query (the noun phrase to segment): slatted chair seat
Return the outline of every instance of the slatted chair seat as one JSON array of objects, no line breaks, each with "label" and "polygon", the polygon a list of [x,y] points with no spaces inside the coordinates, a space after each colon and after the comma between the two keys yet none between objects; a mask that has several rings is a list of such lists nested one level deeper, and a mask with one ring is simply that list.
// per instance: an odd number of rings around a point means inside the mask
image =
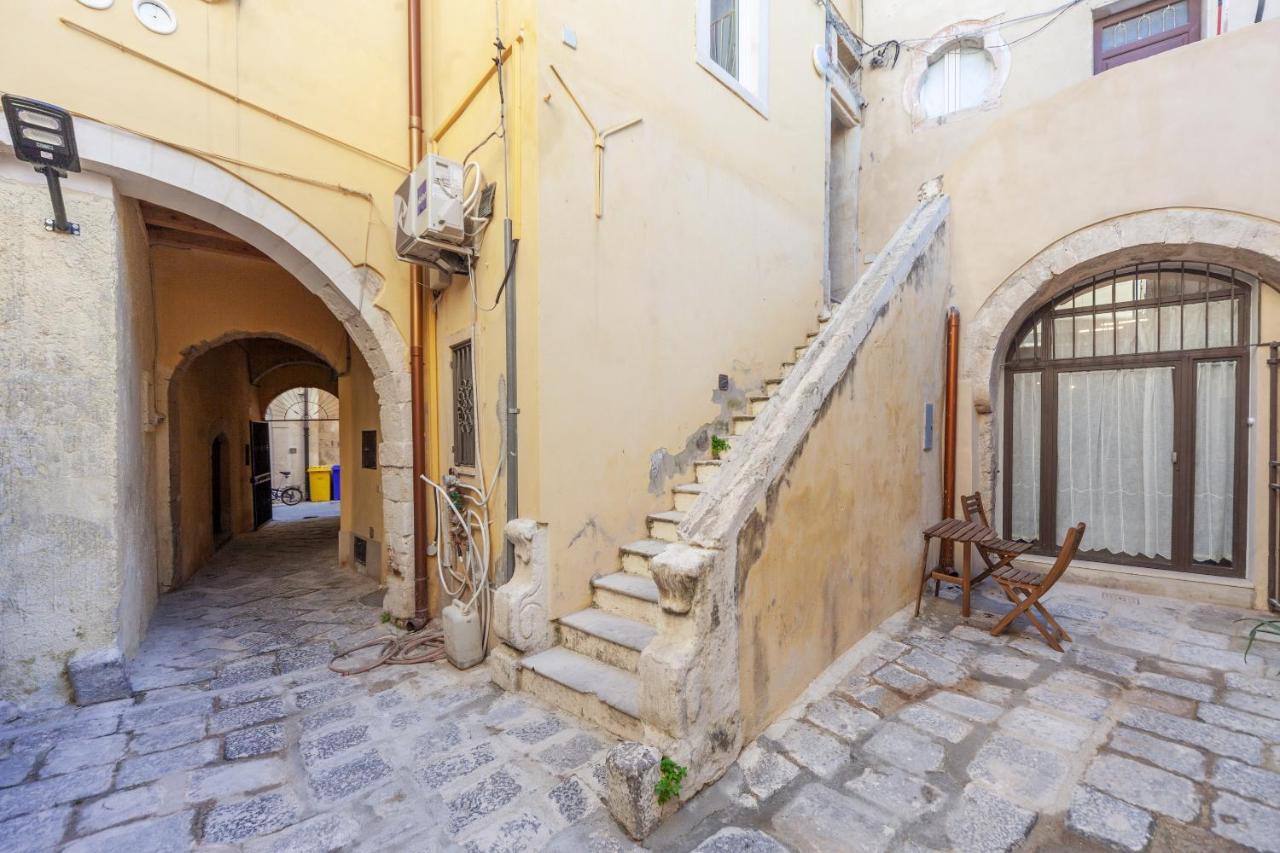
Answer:
[{"label": "slatted chair seat", "polygon": [[1052,567],[1046,572],[1009,566],[998,570],[992,575],[1011,603],[1016,605],[989,631],[994,637],[1004,633],[1016,618],[1024,615],[1055,651],[1062,652],[1061,641],[1071,641],[1070,636],[1056,621],[1041,602],[1042,597],[1052,588],[1065,572],[1078,549],[1086,528],[1086,524],[1082,522],[1067,530],[1062,547]]},{"label": "slatted chair seat", "polygon": [[1027,588],[1038,586],[1044,580],[1044,573],[1033,569],[1018,568],[1010,566],[996,572],[991,576],[998,581],[1006,582],[1016,586]]}]

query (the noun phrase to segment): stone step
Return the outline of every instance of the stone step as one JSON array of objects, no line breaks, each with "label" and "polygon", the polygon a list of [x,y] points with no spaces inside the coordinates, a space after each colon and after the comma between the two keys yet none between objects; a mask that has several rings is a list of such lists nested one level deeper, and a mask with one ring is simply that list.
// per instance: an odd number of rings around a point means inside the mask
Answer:
[{"label": "stone step", "polygon": [[659,613],[658,603],[659,599],[657,585],[651,577],[620,571],[592,579],[593,596],[596,606],[615,615],[656,626]]},{"label": "stone step", "polygon": [[666,541],[655,539],[643,539],[624,545],[620,549],[621,565],[622,571],[644,576],[651,576],[649,561],[669,545]]},{"label": "stone step", "polygon": [[781,366],[781,375],[783,379],[790,373],[791,369],[795,366],[795,362],[790,361],[788,362],[783,362]]},{"label": "stone step", "polygon": [[649,531],[652,538],[673,542],[679,540],[677,531],[679,523],[684,519],[684,513],[672,510],[650,514],[647,519]]},{"label": "stone step", "polygon": [[796,362],[801,359],[808,348],[807,343],[806,345],[796,346],[793,351]]},{"label": "stone step", "polygon": [[718,472],[722,463],[721,460],[699,460],[694,463],[694,469],[696,482],[702,484],[709,484],[714,478]]},{"label": "stone step", "polygon": [[750,404],[750,414],[757,417],[763,410],[771,398],[771,394],[766,393],[764,394],[753,394],[748,396],[748,400]]},{"label": "stone step", "polygon": [[783,381],[782,377],[774,379],[768,379],[764,384],[764,389],[767,394],[771,396],[777,393]]},{"label": "stone step", "polygon": [[[807,338],[810,343],[820,334],[820,330],[815,330],[807,333]],[[825,321],[820,321],[820,324],[825,323]]]},{"label": "stone step", "polygon": [[675,510],[687,513],[700,496],[706,491],[706,484],[692,483],[679,485],[673,488]]},{"label": "stone step", "polygon": [[735,415],[732,419],[733,423],[732,432],[733,436],[741,436],[747,433],[755,419],[754,415]]},{"label": "stone step", "polygon": [[597,608],[588,608],[560,618],[558,624],[561,645],[575,652],[629,672],[636,672],[640,654],[657,633],[652,625],[612,614]]},{"label": "stone step", "polygon": [[599,725],[620,738],[635,740],[642,735],[642,727],[639,722],[639,680],[636,675],[559,646],[521,659],[520,685],[523,690],[582,718]]}]

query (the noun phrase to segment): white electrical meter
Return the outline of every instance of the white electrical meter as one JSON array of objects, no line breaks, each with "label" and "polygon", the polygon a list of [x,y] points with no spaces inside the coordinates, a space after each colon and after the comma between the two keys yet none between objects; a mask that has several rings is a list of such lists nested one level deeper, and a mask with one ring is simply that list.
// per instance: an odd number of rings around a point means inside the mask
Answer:
[{"label": "white electrical meter", "polygon": [[463,197],[464,170],[462,164],[437,155],[428,155],[414,170],[412,178],[412,204],[414,233],[421,239],[441,240],[453,243],[461,243],[465,237]]}]

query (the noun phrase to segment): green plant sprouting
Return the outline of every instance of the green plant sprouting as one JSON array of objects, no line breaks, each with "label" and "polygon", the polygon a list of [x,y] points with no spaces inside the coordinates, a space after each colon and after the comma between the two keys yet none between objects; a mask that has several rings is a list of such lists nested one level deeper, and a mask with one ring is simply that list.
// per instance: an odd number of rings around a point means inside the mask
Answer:
[{"label": "green plant sprouting", "polygon": [[655,791],[659,804],[664,804],[680,795],[682,781],[687,774],[688,768],[678,764],[670,758],[662,757],[660,764],[660,777],[655,786]]},{"label": "green plant sprouting", "polygon": [[713,459],[719,459],[722,454],[730,449],[730,444],[726,439],[720,436],[714,435],[711,438],[711,453]]},{"label": "green plant sprouting", "polygon": [[1252,622],[1254,624],[1248,635],[1248,642],[1244,651],[1244,659],[1247,661],[1249,653],[1259,633],[1280,636],[1280,620],[1251,618],[1243,618],[1235,621]]}]

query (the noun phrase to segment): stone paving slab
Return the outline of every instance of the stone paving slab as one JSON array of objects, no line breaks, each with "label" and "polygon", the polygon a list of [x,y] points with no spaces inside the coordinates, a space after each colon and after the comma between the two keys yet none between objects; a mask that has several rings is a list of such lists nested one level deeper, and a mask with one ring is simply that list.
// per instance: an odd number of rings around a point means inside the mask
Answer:
[{"label": "stone paving slab", "polygon": [[1077,640],[1056,654],[1020,619],[1006,636],[991,637],[988,630],[1009,607],[987,584],[975,589],[973,617],[961,620],[953,589],[928,600],[920,620],[900,612],[837,663],[823,677],[835,690],[792,709],[746,749],[715,792],[721,803],[687,827],[679,843],[665,836],[651,847],[673,852],[696,849],[826,850],[979,851],[1177,851],[1280,850],[1280,657],[1244,656],[1239,611],[1060,582],[1047,604]]},{"label": "stone paving slab", "polygon": [[613,738],[528,696],[506,693],[490,684],[485,668],[459,673],[446,663],[384,668],[344,679],[327,669],[334,649],[386,634],[379,608],[362,602],[376,589],[366,578],[336,568],[336,519],[320,519],[266,527],[227,545],[187,588],[162,598],[138,658],[131,664],[138,696],[83,708],[59,707],[23,714],[6,709],[0,728],[0,846],[1,850],[173,851],[197,848],[264,851],[365,850],[534,850],[577,826],[600,843],[622,840],[605,813],[596,776]]},{"label": "stone paving slab", "polygon": [[722,779],[687,803],[643,846],[624,837],[602,806],[603,760],[611,737],[528,697],[495,689],[483,669],[461,673],[444,664],[382,669],[345,679],[326,669],[332,651],[384,634],[368,580],[335,567],[332,518],[269,526],[230,545],[185,589],[163,598],[134,667],[139,696],[83,708],[53,708],[25,714],[0,706],[0,850],[348,850],[763,851],[1280,850],[1280,649],[1244,658],[1236,611],[1059,583],[1048,604],[1077,639],[1059,655],[1021,623],[1001,638],[986,632],[1009,605],[984,584],[975,591],[973,618],[961,620],[952,589],[929,601],[921,620],[895,616],[835,666],[829,695],[809,698],[748,746]]}]

